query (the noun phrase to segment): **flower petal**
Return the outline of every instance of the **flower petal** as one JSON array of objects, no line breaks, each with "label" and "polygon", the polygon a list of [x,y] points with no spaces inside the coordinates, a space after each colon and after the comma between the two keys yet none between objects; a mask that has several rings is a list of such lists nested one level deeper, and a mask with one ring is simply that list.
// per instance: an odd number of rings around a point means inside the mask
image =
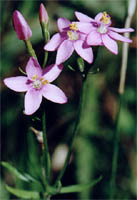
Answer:
[{"label": "flower petal", "polygon": [[29,87],[26,83],[28,79],[27,77],[23,76],[16,76],[18,77],[14,77],[6,78],[4,80],[4,84],[9,88],[12,90],[13,90],[17,92],[24,92],[28,90],[29,88]]},{"label": "flower petal", "polygon": [[103,44],[102,43],[101,35],[96,31],[93,31],[88,35],[87,40],[87,44],[90,45],[94,45],[95,46]]},{"label": "flower petal", "polygon": [[43,96],[49,100],[53,102],[62,104],[67,102],[67,98],[63,91],[61,89],[54,85],[50,84],[46,84],[44,88],[43,86],[42,92]]},{"label": "flower petal", "polygon": [[107,34],[102,34],[102,40],[105,47],[113,53],[116,54],[118,54],[118,46],[115,40],[111,39]]},{"label": "flower petal", "polygon": [[65,18],[59,18],[57,22],[59,31],[62,32],[64,28],[66,28],[70,26],[68,25],[72,23],[67,19]]},{"label": "flower petal", "polygon": [[109,31],[110,30],[120,33],[130,32],[134,32],[134,29],[130,28],[119,28],[109,27]]},{"label": "flower petal", "polygon": [[101,19],[103,14],[101,11],[100,13],[98,13],[95,17],[95,21],[100,22]]},{"label": "flower petal", "polygon": [[60,46],[57,51],[56,62],[57,66],[58,65],[66,61],[72,54],[74,50],[74,49],[72,41],[67,40],[63,41],[63,42]]},{"label": "flower petal", "polygon": [[92,63],[93,61],[93,52],[91,47],[85,48],[83,48],[83,46],[84,42],[81,40],[79,40],[74,43],[74,47],[79,56],[80,56],[89,63]]},{"label": "flower petal", "polygon": [[27,75],[31,80],[33,76],[38,75],[36,76],[41,77],[42,73],[42,70],[38,62],[35,58],[31,57],[28,62],[26,67],[26,71]]},{"label": "flower petal", "polygon": [[90,23],[82,22],[76,22],[77,24],[78,30],[83,33],[86,33],[87,34],[96,29],[97,28],[93,27],[94,26]]},{"label": "flower petal", "polygon": [[44,46],[44,50],[51,51],[55,51],[61,43],[63,40],[63,39],[59,33],[55,33],[57,34],[53,35],[49,42]]},{"label": "flower petal", "polygon": [[95,20],[88,16],[80,12],[77,12],[76,10],[75,15],[79,21],[86,22],[95,22]]},{"label": "flower petal", "polygon": [[25,105],[25,110],[24,112],[26,115],[30,115],[37,111],[38,109],[39,108],[42,101],[42,95],[41,91],[33,89],[32,89],[28,91],[25,96],[25,103],[24,101]]},{"label": "flower petal", "polygon": [[50,82],[54,81],[59,75],[62,71],[63,69],[63,65],[62,64],[60,65],[53,64],[49,66],[44,69],[43,74],[44,79],[49,81]]},{"label": "flower petal", "polygon": [[118,40],[124,42],[132,43],[132,40],[121,35],[115,32],[111,31],[109,31],[108,34],[112,39]]}]

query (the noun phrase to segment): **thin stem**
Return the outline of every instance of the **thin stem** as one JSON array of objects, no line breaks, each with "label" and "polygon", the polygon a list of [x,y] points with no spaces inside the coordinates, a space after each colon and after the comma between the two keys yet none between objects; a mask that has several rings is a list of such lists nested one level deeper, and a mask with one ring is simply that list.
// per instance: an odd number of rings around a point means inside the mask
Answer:
[{"label": "thin stem", "polygon": [[[46,130],[46,115],[45,108],[43,108],[42,121],[43,136],[44,148],[43,154],[45,163],[44,162],[45,166],[46,178],[45,182],[46,180],[46,185],[48,185],[50,180],[50,157],[48,149],[47,137]],[[46,23],[41,23],[42,32],[45,42],[46,43],[49,39],[50,35],[49,37],[48,26],[49,25],[44,24]],[[48,53],[46,50],[44,57],[43,68],[44,68],[47,62],[48,58]],[[45,105],[44,102],[43,105]]]},{"label": "thin stem", "polygon": [[29,54],[31,54],[29,55],[37,59],[37,57],[31,43],[30,40],[24,40],[25,44]]},{"label": "thin stem", "polygon": [[43,64],[43,69],[45,67],[48,59],[48,51],[45,51]]},{"label": "thin stem", "polygon": [[[119,143],[119,133],[118,128],[120,116],[121,105],[122,103],[122,98],[124,91],[125,87],[126,73],[127,69],[128,55],[128,49],[129,45],[126,43],[123,44],[122,55],[122,61],[120,77],[119,90],[118,89],[119,95],[119,107],[117,116],[116,121],[114,133],[114,149],[112,161],[112,170],[110,184],[110,194],[109,198],[113,200],[116,192],[116,177],[118,161],[118,157]],[[125,22],[125,28],[129,28],[131,24],[132,18],[135,12],[136,2],[136,0],[129,0],[128,5],[128,15]],[[129,37],[130,35],[129,33],[125,33],[124,36]]]},{"label": "thin stem", "polygon": [[50,182],[49,181],[50,175],[50,160],[48,148],[47,138],[46,131],[46,115],[45,110],[42,115],[42,130],[43,136],[44,150],[43,151],[44,159],[45,163],[44,161],[46,176],[46,183]]},{"label": "thin stem", "polygon": [[58,183],[58,181],[60,181],[61,180],[69,163],[70,158],[72,151],[72,149],[75,137],[76,137],[79,127],[82,114],[83,103],[85,88],[86,80],[87,79],[83,80],[83,84],[82,86],[80,99],[78,111],[76,120],[72,136],[70,141],[70,145],[69,149],[64,165],[57,178],[55,184],[56,187]]},{"label": "thin stem", "polygon": [[[42,36],[43,34],[44,42],[47,43],[50,39],[50,34],[48,30],[48,24],[46,24],[43,22],[41,22]],[[48,56],[48,51],[45,51],[44,57],[43,68],[45,67],[47,62]]]},{"label": "thin stem", "polygon": [[122,102],[122,95],[120,95],[119,100],[119,106],[116,120],[115,124],[114,137],[113,136],[114,146],[113,144],[114,148],[113,152],[112,165],[112,171],[111,175],[110,188],[110,199],[114,200],[115,190],[116,190],[115,187],[116,175],[118,163],[118,159],[119,143],[119,134],[118,130],[120,115],[121,106]]},{"label": "thin stem", "polygon": [[43,193],[43,199],[46,200],[50,200],[51,198],[51,196],[46,193],[47,194]]},{"label": "thin stem", "polygon": [[[127,68],[128,56],[128,52],[129,44],[127,43],[123,43],[122,56],[122,63],[121,68],[120,79],[119,90],[119,94],[123,94],[124,92],[125,86],[126,74]],[[128,11],[128,15],[125,22],[125,28],[130,28],[132,20],[132,18],[135,12],[136,4],[136,0],[129,0]],[[130,37],[130,33],[124,33],[124,36],[128,38]]]}]

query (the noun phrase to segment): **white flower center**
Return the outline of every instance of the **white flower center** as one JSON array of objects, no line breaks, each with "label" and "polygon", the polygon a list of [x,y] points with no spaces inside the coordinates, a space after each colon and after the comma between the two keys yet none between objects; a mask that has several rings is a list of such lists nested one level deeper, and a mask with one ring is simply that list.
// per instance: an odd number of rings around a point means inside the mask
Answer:
[{"label": "white flower center", "polygon": [[33,88],[38,89],[40,89],[42,86],[47,84],[48,82],[49,84],[48,80],[44,80],[44,79],[42,76],[39,80],[38,77],[39,76],[35,75],[32,77],[33,82],[32,85],[33,83]]},{"label": "white flower center", "polygon": [[103,24],[101,24],[98,28],[97,30],[98,32],[103,34],[107,32],[107,27]]},{"label": "white flower center", "polygon": [[42,85],[42,82],[39,80],[35,80],[33,83],[33,87],[36,89],[40,89]]},{"label": "white flower center", "polygon": [[70,40],[78,40],[79,36],[77,32],[75,31],[67,31],[67,35],[68,35]]}]

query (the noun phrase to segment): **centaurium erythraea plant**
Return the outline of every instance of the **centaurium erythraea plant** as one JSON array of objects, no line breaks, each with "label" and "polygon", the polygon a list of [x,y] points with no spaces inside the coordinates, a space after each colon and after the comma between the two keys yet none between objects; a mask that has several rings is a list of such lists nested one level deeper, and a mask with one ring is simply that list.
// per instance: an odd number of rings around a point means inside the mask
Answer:
[{"label": "centaurium erythraea plant", "polygon": [[[87,36],[87,32],[88,33],[92,30],[92,26],[87,24],[88,23],[75,22],[71,22],[67,19],[63,18],[59,18],[57,22],[58,25],[59,33],[56,33],[51,39],[44,47],[45,50],[48,51],[56,51],[57,49],[56,64],[60,64],[64,62],[71,56],[74,51],[75,50],[79,56],[89,63],[92,63],[93,61],[93,53],[92,48],[88,45],[86,44],[85,40]],[[82,26],[84,30],[85,28],[85,32],[82,33],[80,30],[82,29]]]},{"label": "centaurium erythraea plant", "polygon": [[[119,41],[131,43],[133,41],[121,35],[118,33],[132,32],[135,30],[131,28],[117,28],[111,27],[111,22],[112,24],[111,17],[105,12],[101,12],[96,15],[94,19],[82,13],[76,11],[75,14],[77,18],[80,22],[84,22],[90,24],[88,25],[92,25],[92,29],[90,33],[88,33],[88,35],[86,39],[88,45],[95,46],[102,45],[104,46],[110,51],[114,54],[118,54],[118,46],[116,40],[120,40]],[[83,31],[84,33],[84,30]]]},{"label": "centaurium erythraea plant", "polygon": [[[4,84],[9,88],[14,91],[19,92],[26,92],[25,96],[24,105],[25,108],[24,113],[27,115],[31,115],[36,112],[39,108],[41,104],[43,97],[51,101],[56,103],[63,104],[67,102],[67,98],[63,91],[59,88],[51,83],[53,81],[58,77],[61,72],[63,68],[62,63],[66,61],[72,54],[75,50],[77,54],[90,64],[93,62],[93,55],[92,46],[104,46],[113,53],[116,54],[118,53],[118,48],[116,40],[119,40],[123,42],[132,42],[131,40],[117,33],[131,32],[135,30],[130,28],[126,29],[125,28],[121,29],[111,27],[111,18],[106,12],[100,13],[96,15],[95,19],[90,18],[86,15],[79,12],[74,12],[79,21],[75,21],[71,22],[67,19],[63,18],[59,18],[57,23],[58,25],[59,33],[56,33],[51,39],[43,48],[47,51],[56,51],[57,49],[56,63],[46,67],[42,70],[36,58],[37,58],[29,40],[32,35],[31,29],[22,15],[19,11],[15,11],[13,15],[13,22],[15,30],[19,39],[25,41],[27,49],[31,56],[26,66],[26,76],[19,76],[7,78],[4,79]],[[42,137],[38,138],[41,143],[45,142],[44,143],[43,153],[44,163],[42,170],[45,168],[45,173],[47,179],[45,183],[45,176],[43,176],[43,180],[42,186],[46,184],[46,191],[42,195],[49,199],[52,194],[52,188],[50,185],[50,171],[48,146],[47,142],[46,133],[46,127],[45,112],[43,109],[42,118]],[[72,146],[78,130],[80,123],[82,114],[81,110],[83,109],[83,103],[86,90],[84,84],[87,78],[83,78],[83,86],[81,94],[81,99],[75,127],[73,132],[69,150],[66,159],[65,163],[54,185],[53,196],[55,193],[55,188],[57,192],[61,191],[58,184],[64,174],[67,166],[68,166],[72,150]],[[45,9],[43,4],[40,5],[39,17],[45,41],[49,41],[49,35],[48,26],[49,20],[47,11]],[[76,192],[84,190],[82,185],[77,187],[69,187],[74,189],[69,189],[70,192],[74,192],[76,188]],[[46,52],[45,60],[43,66],[47,63],[48,52]]]},{"label": "centaurium erythraea plant", "polygon": [[43,70],[41,68],[38,62],[35,58],[31,57],[30,58],[26,66],[26,72],[27,76],[21,76],[6,78],[4,80],[5,85],[12,90],[16,91],[17,92],[26,92],[25,97],[24,103],[25,105],[25,109],[24,113],[27,115],[30,115],[37,111],[42,101],[42,96],[51,101],[56,103],[63,104],[67,102],[67,98],[63,91],[59,88],[51,83],[53,81],[58,77],[61,72],[63,68],[62,64],[58,66],[55,64],[48,66]]}]

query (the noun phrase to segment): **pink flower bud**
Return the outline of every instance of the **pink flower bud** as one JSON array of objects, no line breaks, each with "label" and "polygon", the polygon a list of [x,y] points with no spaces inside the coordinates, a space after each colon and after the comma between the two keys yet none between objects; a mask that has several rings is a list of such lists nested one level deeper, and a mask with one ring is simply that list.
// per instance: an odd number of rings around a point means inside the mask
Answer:
[{"label": "pink flower bud", "polygon": [[46,25],[48,22],[48,15],[46,10],[43,4],[42,3],[40,4],[39,17],[40,23],[44,22]]},{"label": "pink flower bud", "polygon": [[17,34],[18,39],[23,40],[27,40],[32,36],[32,32],[29,26],[24,18],[20,12],[16,10],[15,12],[14,10],[13,17],[13,22],[14,28]]}]

